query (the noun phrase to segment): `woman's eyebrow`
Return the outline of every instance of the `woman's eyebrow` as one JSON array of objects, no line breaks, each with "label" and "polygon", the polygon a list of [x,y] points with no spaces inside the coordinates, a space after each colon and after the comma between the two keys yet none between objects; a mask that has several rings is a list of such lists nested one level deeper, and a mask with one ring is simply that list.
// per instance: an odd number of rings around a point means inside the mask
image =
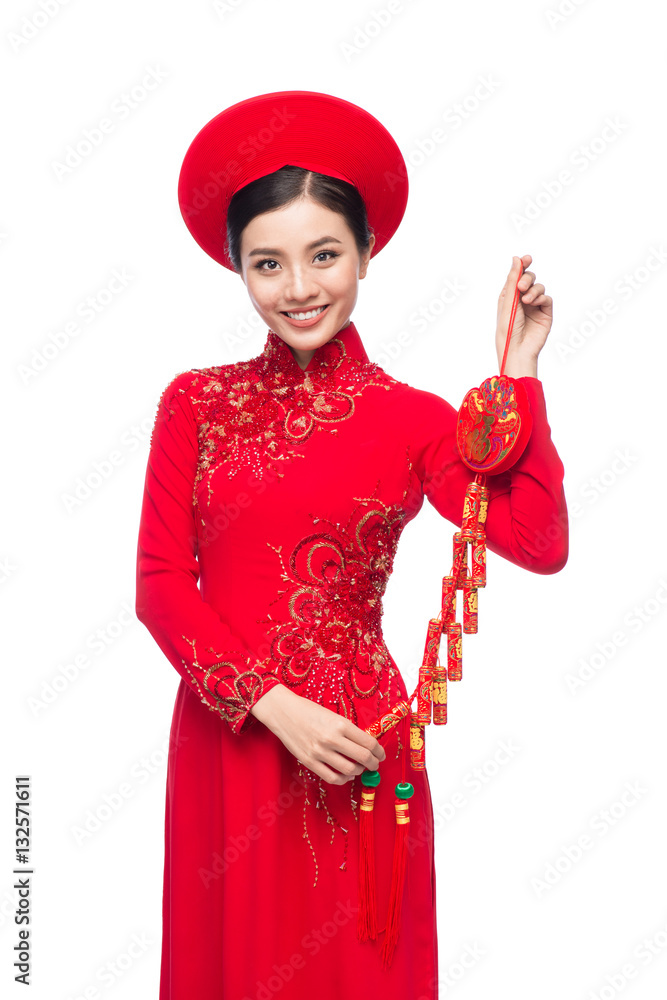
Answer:
[{"label": "woman's eyebrow", "polygon": [[[266,255],[281,256],[281,250],[274,248],[255,248],[247,255],[250,257],[258,255]],[[307,245],[306,250],[312,250],[326,243],[332,242],[340,244],[342,242],[334,237],[330,236],[325,236]]]}]

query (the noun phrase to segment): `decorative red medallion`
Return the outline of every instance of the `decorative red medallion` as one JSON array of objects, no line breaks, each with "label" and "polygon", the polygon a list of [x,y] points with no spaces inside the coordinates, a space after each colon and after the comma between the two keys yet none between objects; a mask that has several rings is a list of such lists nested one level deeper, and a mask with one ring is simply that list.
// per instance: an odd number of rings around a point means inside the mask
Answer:
[{"label": "decorative red medallion", "polygon": [[468,391],[458,412],[457,443],[463,462],[475,472],[497,474],[506,470],[517,461],[525,448],[532,428],[532,419],[526,393],[521,383],[504,376],[494,376],[485,380],[480,387]]}]

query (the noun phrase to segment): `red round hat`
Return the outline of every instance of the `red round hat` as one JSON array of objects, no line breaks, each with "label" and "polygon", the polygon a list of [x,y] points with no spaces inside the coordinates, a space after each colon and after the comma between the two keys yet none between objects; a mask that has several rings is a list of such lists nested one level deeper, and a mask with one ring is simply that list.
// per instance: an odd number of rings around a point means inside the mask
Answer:
[{"label": "red round hat", "polygon": [[178,200],[184,221],[196,241],[215,261],[234,271],[233,265],[226,252],[226,220],[228,205],[234,193],[252,181],[288,165],[294,165],[347,181],[355,186],[365,202],[369,225],[377,238],[370,256],[375,256],[396,231],[405,211],[408,194],[407,168],[399,147],[384,126],[373,116],[355,104],[328,94],[309,91],[282,91],[255,96],[232,105],[209,121],[194,138],[185,155],[178,182]]}]

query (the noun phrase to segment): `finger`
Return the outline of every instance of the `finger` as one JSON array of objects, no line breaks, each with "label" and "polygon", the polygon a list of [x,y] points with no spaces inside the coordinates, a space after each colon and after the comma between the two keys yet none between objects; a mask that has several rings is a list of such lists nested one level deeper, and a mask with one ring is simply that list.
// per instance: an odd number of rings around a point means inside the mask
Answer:
[{"label": "finger", "polygon": [[366,765],[348,757],[344,754],[333,751],[326,758],[326,764],[346,777],[353,777],[367,769]]},{"label": "finger", "polygon": [[508,311],[511,307],[511,301],[515,293],[515,289],[520,286],[522,280],[524,275],[519,276],[519,270],[520,258],[514,256],[512,260],[512,265],[498,298],[498,304],[499,316],[502,311]]},{"label": "finger", "polygon": [[534,281],[536,276],[533,272],[529,271],[524,271],[518,283],[519,290],[527,290]]},{"label": "finger", "polygon": [[[369,750],[380,762],[386,758],[386,752],[384,748],[377,739],[353,723],[350,723],[350,727],[347,732],[349,735],[340,737],[344,740],[349,740],[350,744],[358,750],[360,746]],[[358,754],[349,752],[349,755],[359,760]],[[351,748],[345,749],[346,754]]]},{"label": "finger", "polygon": [[365,769],[377,769],[379,763],[386,758],[386,753],[381,745],[372,737],[371,738],[377,745],[378,750],[374,753],[372,749],[360,745],[354,741],[343,737],[334,749],[342,753],[360,765]]},{"label": "finger", "polygon": [[527,302],[531,301],[534,302],[541,298],[544,298],[545,287],[541,284],[534,284],[522,297],[522,301]]},{"label": "finger", "polygon": [[328,783],[335,784],[344,784],[349,780],[353,780],[355,775],[342,774],[330,767],[325,763],[321,761],[316,761],[308,768]]}]

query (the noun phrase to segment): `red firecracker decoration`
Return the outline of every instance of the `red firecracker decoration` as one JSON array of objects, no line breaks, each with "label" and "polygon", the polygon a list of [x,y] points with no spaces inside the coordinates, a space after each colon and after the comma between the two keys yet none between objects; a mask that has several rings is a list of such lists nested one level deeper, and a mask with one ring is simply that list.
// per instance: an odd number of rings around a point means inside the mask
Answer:
[{"label": "red firecracker decoration", "polygon": [[[439,617],[430,620],[416,689],[407,701],[401,701],[364,730],[377,738],[399,724],[409,725],[410,766],[417,771],[425,770],[425,726],[432,722],[441,725],[447,723],[447,682],[462,680],[462,633],[473,634],[478,631],[478,589],[486,587],[486,522],[490,498],[485,476],[506,471],[519,459],[530,437],[532,419],[524,386],[503,375],[519,294],[516,286],[500,375],[491,377],[467,393],[458,412],[456,439],[461,459],[476,474],[466,489],[460,530],[453,534],[453,569],[442,579],[442,597]],[[360,825],[359,899],[358,936],[360,940],[374,939],[378,935],[373,828],[373,808],[376,788],[380,780],[379,771],[365,771],[361,776],[363,786]],[[402,781],[395,786],[396,827],[389,906],[382,956],[385,967],[390,965],[399,937],[400,917],[407,863],[407,842],[409,827],[409,799],[414,793],[413,785],[405,781],[406,742],[404,740]],[[439,650],[443,633],[446,637],[446,665],[440,663]],[[461,591],[462,622],[456,622],[457,591]],[[410,708],[417,697],[417,711]]]}]

